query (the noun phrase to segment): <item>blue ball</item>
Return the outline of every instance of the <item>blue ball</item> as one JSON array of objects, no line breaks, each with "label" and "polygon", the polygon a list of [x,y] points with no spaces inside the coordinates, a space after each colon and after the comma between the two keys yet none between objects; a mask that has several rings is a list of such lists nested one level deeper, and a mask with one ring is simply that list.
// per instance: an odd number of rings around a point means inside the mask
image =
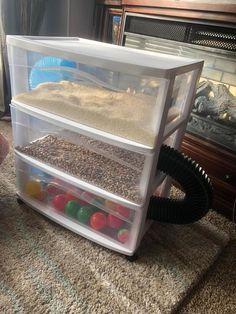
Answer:
[{"label": "blue ball", "polygon": [[[55,57],[47,56],[49,57],[44,57],[35,63],[30,73],[29,82],[30,89],[32,89],[36,88],[39,84],[47,82],[58,82],[62,80],[68,80],[72,78],[73,74],[69,72],[61,70],[60,71],[60,67],[63,67],[76,68],[76,63],[72,61]],[[46,70],[47,67],[58,67],[58,70]]]},{"label": "blue ball", "polygon": [[33,175],[41,179],[51,179],[52,177],[52,176],[35,167],[31,166],[31,170],[30,168],[32,175]]}]

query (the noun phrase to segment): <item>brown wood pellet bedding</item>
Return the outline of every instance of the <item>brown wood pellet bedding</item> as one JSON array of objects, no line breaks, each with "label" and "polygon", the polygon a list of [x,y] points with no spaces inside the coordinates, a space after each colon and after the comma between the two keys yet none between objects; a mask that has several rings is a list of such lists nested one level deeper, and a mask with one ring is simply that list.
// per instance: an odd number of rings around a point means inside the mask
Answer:
[{"label": "brown wood pellet bedding", "polygon": [[16,149],[20,152],[37,159],[76,177],[108,191],[121,196],[129,200],[139,203],[141,200],[139,190],[139,181],[142,169],[138,170],[139,169],[134,170],[126,165],[117,162],[80,145],[72,143],[62,138],[60,138],[54,135],[49,135],[30,143],[30,144],[22,146],[17,146]]},{"label": "brown wood pellet bedding", "polygon": [[75,133],[69,132],[67,138],[68,138],[70,142],[78,143],[78,142],[83,146],[88,148],[89,150],[94,151],[105,156],[109,158],[109,159],[118,160],[119,163],[123,164],[127,164],[130,168],[134,168],[135,170],[142,171],[142,170],[144,166],[145,156],[139,153],[130,151],[126,149],[123,149],[119,147],[96,140],[87,136]]}]

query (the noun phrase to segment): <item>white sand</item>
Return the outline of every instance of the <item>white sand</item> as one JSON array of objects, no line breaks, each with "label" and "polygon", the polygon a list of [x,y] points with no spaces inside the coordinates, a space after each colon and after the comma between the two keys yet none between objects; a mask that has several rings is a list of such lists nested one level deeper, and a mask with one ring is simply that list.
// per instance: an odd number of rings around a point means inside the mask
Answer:
[{"label": "white sand", "polygon": [[153,117],[154,106],[156,101],[156,97],[142,94],[134,94],[123,92],[116,92],[93,86],[83,85],[67,81],[62,81],[58,83],[45,83],[40,85],[34,90],[27,93],[20,94],[14,97],[15,100],[41,109],[89,126],[123,137],[148,145],[153,145],[155,136],[152,130],[150,121]]}]

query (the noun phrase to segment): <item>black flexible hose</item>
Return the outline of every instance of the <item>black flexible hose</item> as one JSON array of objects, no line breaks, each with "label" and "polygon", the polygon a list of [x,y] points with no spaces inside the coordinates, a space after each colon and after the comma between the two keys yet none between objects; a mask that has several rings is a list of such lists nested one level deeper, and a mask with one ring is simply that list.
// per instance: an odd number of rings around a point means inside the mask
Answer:
[{"label": "black flexible hose", "polygon": [[212,193],[213,195],[212,186],[209,177],[205,172],[195,161],[169,146],[163,145],[160,151],[158,163],[158,169],[170,176],[180,184],[185,193],[185,197],[182,199],[171,199],[152,196],[150,200],[147,216],[148,219],[156,220],[161,222],[179,224],[185,224],[192,223],[202,218],[208,211],[211,206],[212,200]]}]

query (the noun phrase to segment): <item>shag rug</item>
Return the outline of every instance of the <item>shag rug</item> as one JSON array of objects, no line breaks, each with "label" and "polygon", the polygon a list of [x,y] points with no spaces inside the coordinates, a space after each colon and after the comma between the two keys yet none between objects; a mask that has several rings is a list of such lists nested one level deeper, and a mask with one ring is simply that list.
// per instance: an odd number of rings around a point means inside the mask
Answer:
[{"label": "shag rug", "polygon": [[[118,313],[156,313],[170,313],[175,311],[216,260],[229,241],[229,236],[225,230],[221,230],[212,223],[215,213],[212,212],[200,221],[190,225],[183,226],[154,223],[144,237],[138,252],[139,257],[134,263],[128,262],[124,256],[104,248],[52,222],[25,205],[20,205],[16,202],[15,187],[14,157],[12,150],[0,168],[0,313],[89,313]],[[0,131],[12,142],[10,122],[0,121]],[[179,193],[173,188],[172,197]]]}]

